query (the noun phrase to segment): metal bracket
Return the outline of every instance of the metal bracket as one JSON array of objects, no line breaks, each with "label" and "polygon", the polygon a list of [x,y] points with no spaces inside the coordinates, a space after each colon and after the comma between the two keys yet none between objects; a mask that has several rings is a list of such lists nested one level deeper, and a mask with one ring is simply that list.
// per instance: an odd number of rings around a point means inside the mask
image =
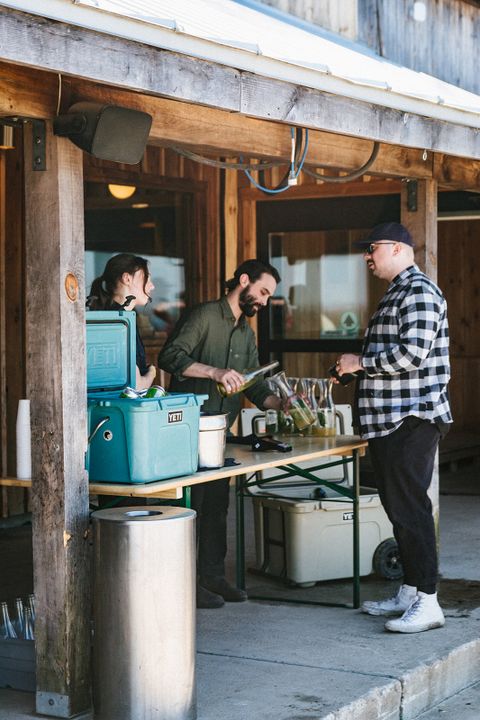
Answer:
[{"label": "metal bracket", "polygon": [[31,121],[33,130],[32,135],[32,167],[34,171],[42,171],[46,170],[46,123],[42,120],[34,119]]},{"label": "metal bracket", "polygon": [[407,205],[408,211],[412,212],[416,212],[418,209],[418,184],[417,180],[407,180]]}]

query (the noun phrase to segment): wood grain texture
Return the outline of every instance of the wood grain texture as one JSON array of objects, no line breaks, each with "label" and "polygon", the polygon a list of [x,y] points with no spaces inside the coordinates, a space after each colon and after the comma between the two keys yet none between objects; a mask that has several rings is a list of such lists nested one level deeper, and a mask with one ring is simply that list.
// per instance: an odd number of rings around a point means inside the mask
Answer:
[{"label": "wood grain texture", "polygon": [[478,330],[480,317],[480,288],[476,263],[476,259],[480,226],[480,220],[472,221],[446,221],[439,223],[438,240],[438,282],[447,299],[450,331],[450,350],[452,374],[449,390],[455,424],[455,429],[477,431],[480,424],[480,409],[477,390],[480,377],[480,343]]},{"label": "wood grain texture", "polygon": [[480,78],[478,72],[480,57],[478,38],[479,8],[476,2],[451,2],[451,0],[425,0],[427,18],[424,22],[415,21],[412,10],[413,3],[409,0],[396,0],[396,2],[384,2],[380,0],[358,0],[358,39],[368,45],[381,55],[397,63],[434,76],[452,84],[480,95]]},{"label": "wood grain texture", "polygon": [[[72,103],[80,99],[116,104],[148,112],[154,117],[149,143],[161,145],[179,144],[204,154],[223,155],[244,154],[250,156],[288,159],[290,150],[290,135],[284,124],[192,104],[138,93],[74,78],[63,77],[62,82],[61,111],[65,112]],[[480,161],[439,154],[423,159],[423,150],[403,147],[401,141],[395,145],[393,137],[380,146],[379,154],[371,170],[374,174],[392,177],[422,178],[435,176],[441,185],[474,189],[480,184]],[[54,118],[57,107],[59,80],[56,74],[0,62],[0,112],[6,115],[14,113],[30,117]],[[325,168],[351,170],[364,163],[371,151],[371,141],[360,138],[360,131],[355,131],[355,137],[317,130],[311,130],[307,164],[314,169]],[[166,175],[166,155],[159,158],[160,175]],[[191,172],[185,168],[185,177],[191,177]],[[150,172],[146,165],[142,165],[143,170]],[[301,179],[302,185],[308,181]]]},{"label": "wood grain texture", "polygon": [[239,173],[234,170],[225,170],[225,177],[224,206],[223,210],[224,216],[225,252],[225,278],[228,279],[232,277],[237,266],[238,248],[238,215],[239,211],[238,190],[238,181]]},{"label": "wood grain texture", "polygon": [[437,277],[437,202],[438,188],[435,180],[418,180],[417,185],[417,209],[410,211],[408,207],[408,190],[407,183],[403,183],[401,195],[401,222],[409,229],[415,244],[415,260],[419,267],[424,272],[436,283]]},{"label": "wood grain texture", "polygon": [[[25,136],[26,332],[27,397],[31,399],[33,496],[34,580],[37,611],[36,629],[37,711],[63,717],[87,710],[90,706],[90,581],[88,549],[88,484],[84,466],[87,434],[86,413],[84,247],[82,153],[66,139],[54,137],[49,123],[47,129],[47,171],[32,171],[32,148],[31,129],[27,127]],[[66,273],[73,273],[78,279],[79,288],[78,299],[71,303],[65,292]]]},{"label": "wood grain texture", "polygon": [[0,47],[5,61],[74,76],[151,95],[161,95],[168,98],[210,106],[265,120],[270,120],[400,145],[480,159],[480,137],[476,128],[433,119],[420,114],[415,115],[364,101],[269,78],[211,62],[57,22],[0,7]]}]

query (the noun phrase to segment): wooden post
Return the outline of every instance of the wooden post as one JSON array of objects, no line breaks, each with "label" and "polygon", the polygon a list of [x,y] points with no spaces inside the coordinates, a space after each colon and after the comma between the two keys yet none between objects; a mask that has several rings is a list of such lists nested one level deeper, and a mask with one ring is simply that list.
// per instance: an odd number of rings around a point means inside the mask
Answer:
[{"label": "wooden post", "polygon": [[27,396],[31,401],[32,435],[32,475],[34,588],[36,605],[36,663],[37,681],[36,708],[38,713],[66,718],[90,709],[90,580],[88,546],[88,483],[84,466],[87,434],[86,407],[83,188],[82,153],[67,139],[54,137],[47,122],[46,145],[46,170],[32,170],[32,128],[27,126],[25,136],[26,329],[26,352]]},{"label": "wooden post", "polygon": [[[438,258],[437,209],[437,199],[438,189],[436,180],[417,180],[416,199],[417,210],[409,210],[408,205],[409,190],[408,185],[410,181],[403,184],[401,194],[401,221],[408,229],[412,235],[415,245],[415,260],[420,269],[424,272],[435,282],[437,281]],[[438,451],[437,453],[432,480],[429,490],[429,494],[432,504],[438,540],[439,514],[439,484]]]},{"label": "wooden post", "polygon": [[224,214],[225,240],[225,279],[229,279],[233,276],[238,264],[238,172],[234,170],[225,170],[225,177]]},{"label": "wooden post", "polygon": [[[436,283],[437,277],[437,198],[438,189],[436,180],[429,179],[416,181],[410,180],[402,184],[401,199],[401,221],[408,229],[412,235],[415,245],[415,260],[420,269],[424,272]],[[416,195],[416,210],[409,210],[409,192],[412,198]],[[410,183],[416,183],[416,194],[409,191]]]}]

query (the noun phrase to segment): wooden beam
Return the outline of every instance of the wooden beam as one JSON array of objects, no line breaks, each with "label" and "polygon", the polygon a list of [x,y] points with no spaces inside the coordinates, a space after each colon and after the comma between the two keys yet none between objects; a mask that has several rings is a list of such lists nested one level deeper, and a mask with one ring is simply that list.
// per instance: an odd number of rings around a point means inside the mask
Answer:
[{"label": "wooden beam", "polygon": [[323,184],[309,184],[294,186],[284,193],[269,195],[253,187],[242,188],[239,193],[242,200],[253,200],[265,202],[277,202],[287,200],[300,200],[320,198],[383,195],[397,194],[401,193],[402,182],[394,180],[388,181],[377,181],[365,182],[359,181],[342,184],[324,182]]},{"label": "wooden beam", "polygon": [[[115,104],[145,111],[154,117],[149,143],[161,146],[179,145],[207,155],[224,156],[237,154],[249,157],[280,158],[287,161],[290,153],[290,134],[285,124],[245,116],[240,114],[149,95],[145,95],[76,78],[63,78],[61,84],[56,74],[0,62],[0,114],[53,119],[55,115],[61,87],[61,111],[65,112],[76,100],[87,100]],[[374,175],[402,178],[429,178],[434,174],[439,183],[447,187],[478,189],[480,174],[480,161],[440,155],[440,162],[430,152],[424,161],[424,151],[385,143],[381,145],[378,156],[370,171]],[[306,164],[312,167],[349,171],[357,168],[367,160],[372,148],[372,142],[359,137],[349,137],[319,130],[311,130]]]},{"label": "wooden beam", "polygon": [[463,158],[454,157],[439,153],[434,153],[433,177],[439,185],[449,189],[456,188],[478,192],[480,191],[480,163]]},{"label": "wooden beam", "polygon": [[32,131],[28,126],[25,134],[26,298],[27,397],[31,400],[32,429],[33,529],[34,588],[37,608],[36,635],[37,712],[57,717],[70,717],[90,708],[90,579],[88,522],[89,518],[88,483],[84,466],[87,434],[86,411],[84,249],[82,153],[67,139],[54,137],[49,123],[47,129],[47,170],[32,171]]},{"label": "wooden beam", "polygon": [[0,57],[5,61],[82,78],[140,92],[222,109],[261,119],[296,125],[394,144],[480,159],[480,135],[477,128],[404,112],[364,101],[265,77],[208,61],[91,30],[2,7],[0,11]]}]

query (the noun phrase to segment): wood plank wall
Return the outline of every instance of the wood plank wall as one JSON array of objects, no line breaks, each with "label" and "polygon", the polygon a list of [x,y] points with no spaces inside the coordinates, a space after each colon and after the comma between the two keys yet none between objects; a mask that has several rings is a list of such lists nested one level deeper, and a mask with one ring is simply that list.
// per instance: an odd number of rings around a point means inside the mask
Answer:
[{"label": "wood plank wall", "polygon": [[155,146],[148,146],[143,159],[136,167],[99,160],[85,154],[84,172],[86,180],[100,179],[106,181],[110,177],[126,184],[140,182],[147,184],[151,179],[165,189],[180,190],[194,193],[195,199],[193,224],[194,228],[193,236],[190,240],[190,249],[186,271],[190,304],[200,302],[217,297],[223,270],[220,266],[220,199],[219,195],[220,179],[219,171],[215,168],[189,160],[169,149]]},{"label": "wood plank wall", "polygon": [[478,37],[478,28],[480,21],[480,9],[477,2],[444,0],[425,0],[426,18],[424,22],[413,19],[413,0],[397,0],[393,2],[385,2],[381,0],[358,0],[358,40],[365,43],[381,55],[399,64],[434,76],[452,84],[478,94],[480,90],[480,79],[478,71],[480,56]]},{"label": "wood plank wall", "polygon": [[480,60],[480,46],[478,40],[478,26],[480,22],[480,4],[474,0],[425,0],[426,14],[425,22],[414,19],[413,8],[415,4],[412,0],[397,0],[390,2],[383,0],[275,0],[259,0],[265,4],[353,40],[364,43],[380,55],[396,63],[434,76],[475,93],[480,93],[480,77],[477,70]]},{"label": "wood plank wall", "polygon": [[478,274],[478,242],[480,235],[480,219],[467,221],[443,221],[439,223],[438,234],[438,283],[447,298],[448,306],[451,346],[452,377],[450,391],[455,428],[479,431],[480,425],[480,405],[478,401],[480,380],[480,280]]},{"label": "wood plank wall", "polygon": [[357,0],[335,0],[335,2],[320,2],[317,0],[259,0],[265,4],[276,8],[283,11],[347,37],[355,39],[357,28]]}]

